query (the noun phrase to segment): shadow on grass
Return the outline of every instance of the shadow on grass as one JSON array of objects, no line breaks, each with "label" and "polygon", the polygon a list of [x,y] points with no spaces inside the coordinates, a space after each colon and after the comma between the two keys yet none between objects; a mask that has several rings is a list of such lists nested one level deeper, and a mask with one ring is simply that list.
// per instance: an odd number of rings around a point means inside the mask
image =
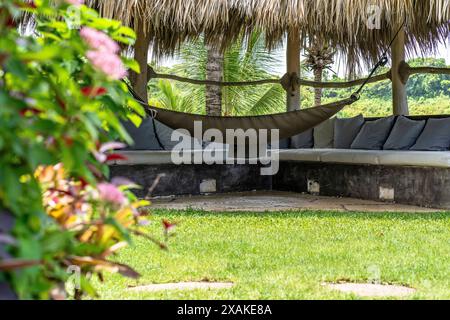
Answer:
[{"label": "shadow on grass", "polygon": [[366,220],[386,219],[393,220],[406,221],[421,220],[425,221],[450,220],[450,211],[430,213],[411,213],[389,212],[351,212],[329,211],[297,210],[278,212],[229,212],[209,211],[194,209],[177,210],[171,209],[155,209],[151,212],[157,216],[178,215],[182,215],[190,217],[211,217],[234,218],[238,217],[257,218],[265,217],[272,218],[315,218],[319,219],[338,218],[348,218]]}]

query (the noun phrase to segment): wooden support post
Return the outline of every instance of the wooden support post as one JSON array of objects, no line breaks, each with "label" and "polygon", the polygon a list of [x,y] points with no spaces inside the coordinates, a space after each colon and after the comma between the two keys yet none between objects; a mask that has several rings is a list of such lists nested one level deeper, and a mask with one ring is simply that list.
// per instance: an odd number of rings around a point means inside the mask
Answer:
[{"label": "wooden support post", "polygon": [[391,72],[392,82],[393,113],[395,115],[409,115],[409,111],[407,97],[407,91],[406,87],[407,79],[408,78],[401,74],[405,63],[406,54],[405,56],[405,30],[403,29],[398,35],[392,47],[392,68]]},{"label": "wooden support post", "polygon": [[139,23],[136,31],[137,35],[137,39],[134,48],[134,58],[138,63],[140,67],[141,72],[138,74],[134,72],[130,72],[130,80],[134,90],[139,96],[142,99],[146,102],[148,102],[148,97],[147,86],[149,78],[148,75],[148,54],[150,42],[150,38],[147,31],[145,32],[143,23]]},{"label": "wooden support post", "polygon": [[[288,33],[286,59],[287,57],[287,74],[293,79],[300,76],[300,52],[301,48],[300,41],[300,35],[299,30],[292,30]],[[300,90],[299,86],[295,82],[295,85],[291,85],[287,93],[287,111],[291,111],[300,109]]]}]

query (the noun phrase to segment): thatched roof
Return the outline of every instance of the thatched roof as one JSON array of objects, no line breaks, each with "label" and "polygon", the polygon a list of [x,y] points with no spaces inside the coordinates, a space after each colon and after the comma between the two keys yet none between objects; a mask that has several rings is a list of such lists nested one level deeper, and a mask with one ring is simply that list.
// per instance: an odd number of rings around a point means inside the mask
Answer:
[{"label": "thatched roof", "polygon": [[[116,0],[89,0],[91,5],[96,5],[104,16],[121,20],[126,24],[135,28],[143,28],[150,34],[156,51],[160,54],[171,54],[186,40],[197,38],[200,34],[204,34],[206,41],[224,48],[237,39],[240,34],[250,32],[256,28],[265,31],[268,49],[273,48],[281,43],[290,29],[299,29],[304,39],[314,35],[327,39],[347,56],[350,64],[357,63],[360,59],[371,63],[389,43],[394,33],[406,18],[407,24],[407,46],[409,52],[432,52],[439,43],[448,43],[450,36],[450,0]],[[370,5],[377,5],[381,10],[381,30],[370,30],[366,23],[367,11]],[[140,26],[135,23],[140,16],[143,22]]]}]

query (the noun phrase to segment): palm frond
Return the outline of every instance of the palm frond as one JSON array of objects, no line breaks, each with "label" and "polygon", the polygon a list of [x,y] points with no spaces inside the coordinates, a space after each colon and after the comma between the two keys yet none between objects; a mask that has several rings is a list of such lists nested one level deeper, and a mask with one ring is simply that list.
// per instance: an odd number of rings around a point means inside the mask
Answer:
[{"label": "palm frond", "polygon": [[[264,48],[264,35],[260,32],[254,32],[248,39],[244,34],[224,53],[224,81],[243,81],[274,77],[268,72],[272,66],[281,64],[280,60],[275,52],[269,53]],[[284,94],[280,85],[275,87],[270,86],[240,87],[222,87],[223,109],[226,115],[244,115],[269,113],[275,110],[281,110],[284,105]],[[207,52],[203,36],[196,40],[185,44],[176,54],[177,58],[180,62],[169,71],[175,74],[197,79],[205,79],[206,71]],[[199,108],[192,108],[198,113],[205,113],[205,87],[182,83],[172,83],[182,94],[176,96]],[[167,91],[165,92],[155,92],[156,100],[162,94],[161,99],[166,99]],[[180,110],[174,108],[182,103],[180,101],[172,105],[173,110]],[[152,97],[152,89],[149,93]],[[244,45],[245,41],[249,45]]]}]

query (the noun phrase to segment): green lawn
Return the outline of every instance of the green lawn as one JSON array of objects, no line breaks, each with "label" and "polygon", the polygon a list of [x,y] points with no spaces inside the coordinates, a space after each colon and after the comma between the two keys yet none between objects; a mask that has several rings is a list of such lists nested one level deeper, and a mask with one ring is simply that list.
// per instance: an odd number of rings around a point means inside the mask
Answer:
[{"label": "green lawn", "polygon": [[[170,240],[170,251],[161,251],[144,239],[135,239],[134,246],[123,250],[117,259],[134,267],[144,276],[138,281],[122,278],[118,275],[108,276],[105,283],[98,285],[100,296],[105,299],[354,299],[358,297],[328,290],[320,285],[326,281],[334,282],[341,280],[364,282],[374,278],[378,272],[383,283],[400,284],[416,288],[418,292],[410,299],[450,299],[450,213],[422,214],[410,214],[388,213],[383,214],[314,212],[242,214],[218,214],[190,211],[181,212],[156,211],[156,219],[166,218],[180,223],[175,236]],[[202,280],[215,281],[231,281],[236,284],[232,289],[201,291],[175,291],[155,293],[131,293],[125,289],[130,285]],[[153,232],[161,234],[161,224],[148,228]]]}]

